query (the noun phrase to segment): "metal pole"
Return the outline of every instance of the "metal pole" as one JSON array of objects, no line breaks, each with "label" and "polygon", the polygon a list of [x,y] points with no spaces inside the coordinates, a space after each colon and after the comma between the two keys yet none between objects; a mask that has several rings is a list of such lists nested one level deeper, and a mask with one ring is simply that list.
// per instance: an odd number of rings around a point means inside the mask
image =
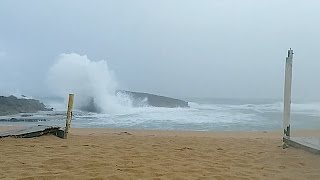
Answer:
[{"label": "metal pole", "polygon": [[65,140],[68,136],[68,135],[71,123],[72,115],[73,102],[74,98],[74,94],[69,94],[68,106],[67,115],[66,124],[64,136]]},{"label": "metal pole", "polygon": [[[284,102],[283,121],[283,130],[284,128],[283,134],[283,138],[290,139],[290,120],[291,102],[291,95],[292,77],[292,72],[293,54],[293,49],[292,51],[291,48],[288,51],[288,57],[286,58],[285,77],[284,97]],[[285,146],[287,144],[284,144],[284,148]]]}]

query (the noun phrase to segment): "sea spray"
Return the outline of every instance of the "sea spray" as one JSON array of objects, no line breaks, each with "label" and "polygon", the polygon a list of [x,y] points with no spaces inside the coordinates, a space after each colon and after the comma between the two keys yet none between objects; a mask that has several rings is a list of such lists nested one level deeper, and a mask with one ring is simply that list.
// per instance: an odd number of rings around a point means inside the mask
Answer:
[{"label": "sea spray", "polygon": [[75,93],[75,108],[80,109],[85,109],[89,107],[98,112],[105,113],[121,113],[126,108],[131,106],[131,100],[126,96],[115,96],[115,92],[118,86],[118,84],[115,78],[114,72],[110,70],[106,60],[92,61],[85,55],[81,55],[74,53],[70,54],[61,54],[53,66],[49,70],[47,78],[47,81],[50,88],[56,96],[65,97],[70,93]]}]

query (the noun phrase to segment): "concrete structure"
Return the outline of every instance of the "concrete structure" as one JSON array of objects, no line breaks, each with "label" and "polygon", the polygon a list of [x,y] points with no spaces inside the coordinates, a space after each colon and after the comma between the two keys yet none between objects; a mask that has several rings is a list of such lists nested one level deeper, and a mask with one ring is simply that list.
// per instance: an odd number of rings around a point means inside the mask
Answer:
[{"label": "concrete structure", "polygon": [[287,145],[298,148],[303,149],[312,153],[314,153],[320,155],[320,137],[291,137],[290,139],[284,138],[283,140]]},{"label": "concrete structure", "polygon": [[290,130],[291,132],[290,122],[291,100],[291,96],[292,76],[292,72],[293,54],[294,54],[292,49],[290,48],[288,51],[288,57],[286,58],[285,77],[284,97],[284,101],[283,122],[283,148],[287,148],[288,146],[292,146],[294,147],[303,149],[313,153],[318,154],[320,155],[320,138],[318,137],[291,137]]},{"label": "concrete structure", "polygon": [[283,123],[283,129],[284,129],[283,133],[283,137],[286,138],[290,139],[290,120],[291,102],[291,94],[292,76],[292,72],[293,54],[293,49],[292,51],[290,47],[290,50],[288,50],[288,57],[286,58],[285,77],[284,97],[284,104]]}]

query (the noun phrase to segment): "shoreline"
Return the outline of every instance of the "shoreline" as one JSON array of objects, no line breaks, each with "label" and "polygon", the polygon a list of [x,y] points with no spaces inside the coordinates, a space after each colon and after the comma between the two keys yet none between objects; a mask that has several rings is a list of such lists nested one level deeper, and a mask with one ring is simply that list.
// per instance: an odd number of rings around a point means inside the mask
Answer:
[{"label": "shoreline", "polygon": [[[72,128],[68,131],[73,135],[79,135],[83,136],[92,135],[99,136],[107,134],[116,133],[127,132],[139,136],[151,135],[162,136],[167,136],[196,137],[202,137],[221,138],[225,137],[232,138],[265,138],[282,139],[282,130],[262,131],[221,131],[223,130],[215,131],[203,131],[181,130],[159,130],[137,129],[132,129],[110,128]],[[298,129],[291,132],[293,137],[320,137],[320,129]],[[0,125],[0,132],[7,131],[22,128],[26,126],[6,126]]]},{"label": "shoreline", "polygon": [[[139,136],[152,135],[168,137],[174,136],[185,137],[200,137],[221,138],[263,138],[282,139],[282,130],[268,131],[196,131],[174,130],[157,130],[135,129],[124,129],[102,128],[71,128],[70,132],[74,135],[95,135],[97,136],[105,134],[112,133],[127,132]],[[297,130],[292,132],[292,136],[307,136],[320,137],[320,129],[311,129],[313,130],[306,129],[301,130]]]},{"label": "shoreline", "polygon": [[[320,156],[295,148],[282,149],[281,131],[265,132],[206,132],[143,130],[95,128],[71,128],[69,139],[62,139],[51,135],[47,135],[35,138],[0,138],[1,153],[0,166],[0,179],[320,179],[319,165]],[[306,131],[296,131],[295,134],[306,135],[320,135],[319,131]],[[7,129],[0,125],[0,131]]]}]

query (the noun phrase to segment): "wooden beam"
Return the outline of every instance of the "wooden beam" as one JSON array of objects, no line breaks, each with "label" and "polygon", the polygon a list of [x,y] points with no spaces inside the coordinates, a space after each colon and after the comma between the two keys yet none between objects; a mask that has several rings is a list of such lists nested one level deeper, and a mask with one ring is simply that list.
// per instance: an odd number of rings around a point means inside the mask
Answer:
[{"label": "wooden beam", "polygon": [[73,104],[74,98],[74,94],[69,94],[68,107],[67,113],[66,124],[64,135],[65,140],[68,136],[69,130],[71,126],[72,114]]},{"label": "wooden beam", "polygon": [[54,126],[43,126],[39,125],[37,126],[25,127],[11,130],[3,132],[0,132],[0,138],[10,137],[21,138],[31,138],[40,136],[48,134],[52,134],[56,135],[57,133],[60,129],[60,127]]}]

